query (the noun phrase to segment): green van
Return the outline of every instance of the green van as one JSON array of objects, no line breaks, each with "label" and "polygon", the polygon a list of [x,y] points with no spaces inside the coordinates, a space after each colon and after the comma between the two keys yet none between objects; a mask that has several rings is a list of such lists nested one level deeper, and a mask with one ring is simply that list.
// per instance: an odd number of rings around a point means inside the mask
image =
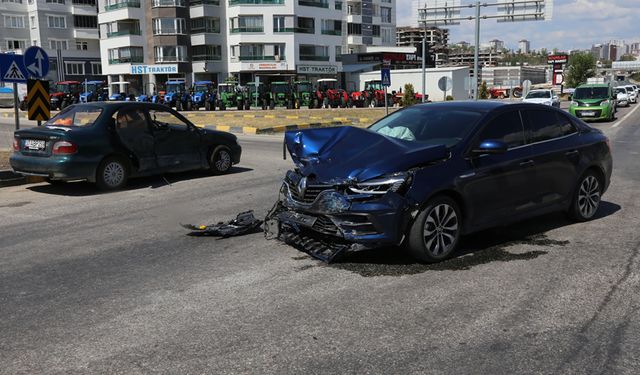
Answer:
[{"label": "green van", "polygon": [[576,88],[573,95],[569,111],[573,115],[584,120],[606,120],[610,121],[614,119],[616,108],[616,99],[612,87],[608,84],[585,84]]}]

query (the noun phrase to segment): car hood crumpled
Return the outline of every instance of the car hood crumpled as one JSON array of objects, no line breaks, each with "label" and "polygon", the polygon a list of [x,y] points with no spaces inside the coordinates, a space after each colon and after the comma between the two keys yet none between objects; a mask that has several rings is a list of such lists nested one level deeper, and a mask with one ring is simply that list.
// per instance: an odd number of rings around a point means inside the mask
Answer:
[{"label": "car hood crumpled", "polygon": [[323,128],[289,131],[285,133],[285,144],[292,158],[304,176],[314,175],[316,181],[328,183],[343,180],[365,181],[386,174],[404,171],[411,168],[446,158],[449,152],[444,145],[427,145],[422,143],[391,138],[368,130],[348,126],[344,127]]}]

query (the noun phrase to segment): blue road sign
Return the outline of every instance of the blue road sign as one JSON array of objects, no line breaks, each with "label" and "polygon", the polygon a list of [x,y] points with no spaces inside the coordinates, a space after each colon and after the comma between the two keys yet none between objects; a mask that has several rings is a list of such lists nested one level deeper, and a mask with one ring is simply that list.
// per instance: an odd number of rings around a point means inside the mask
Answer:
[{"label": "blue road sign", "polygon": [[387,86],[387,87],[391,86],[390,75],[390,69],[388,68],[382,68],[381,71],[381,82],[382,86]]},{"label": "blue road sign", "polygon": [[24,65],[26,68],[30,77],[33,78],[44,78],[48,74],[49,70],[49,58],[46,52],[41,48],[36,46],[32,46],[27,49],[24,54]]},{"label": "blue road sign", "polygon": [[10,54],[6,54],[0,53],[0,81],[7,82],[22,83],[26,83],[28,77],[28,73],[26,68],[24,64],[23,55]]}]

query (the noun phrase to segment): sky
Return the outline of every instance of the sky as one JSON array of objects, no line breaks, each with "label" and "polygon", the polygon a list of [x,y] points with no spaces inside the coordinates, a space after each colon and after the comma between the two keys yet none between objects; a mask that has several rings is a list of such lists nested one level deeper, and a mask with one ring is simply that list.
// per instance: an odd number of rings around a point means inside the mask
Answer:
[{"label": "sky", "polygon": [[[628,43],[634,41],[640,41],[640,0],[555,0],[552,21],[535,21],[511,23],[498,23],[494,20],[481,20],[481,26],[480,43],[485,43],[493,39],[503,40],[508,48],[517,49],[517,42],[522,39],[528,39],[531,43],[531,48],[537,50],[545,47],[550,51],[554,48],[564,51],[579,49],[589,49],[594,44],[607,42],[614,39],[623,39]],[[451,44],[463,41],[473,44],[475,21],[462,21],[459,25],[449,26]],[[411,6],[412,0],[396,0],[397,4],[397,26],[409,25],[412,11]],[[482,10],[484,14],[495,14],[497,8],[489,7]],[[474,3],[476,0],[460,0],[463,5]],[[483,0],[483,2],[498,2],[495,0]],[[469,15],[468,11],[464,10],[462,15]]]}]

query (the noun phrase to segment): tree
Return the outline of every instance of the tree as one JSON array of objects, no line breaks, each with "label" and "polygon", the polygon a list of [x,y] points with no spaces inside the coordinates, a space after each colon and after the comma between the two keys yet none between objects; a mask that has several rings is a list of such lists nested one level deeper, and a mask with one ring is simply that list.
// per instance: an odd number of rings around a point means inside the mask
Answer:
[{"label": "tree", "polygon": [[620,61],[636,61],[636,60],[635,56],[628,54],[623,54],[625,55],[621,56]]},{"label": "tree", "polygon": [[415,94],[413,85],[409,83],[408,83],[404,85],[403,102],[403,106],[409,106],[415,104],[416,102]]},{"label": "tree", "polygon": [[486,81],[482,81],[481,85],[479,89],[479,95],[478,95],[480,99],[488,99],[489,95]]},{"label": "tree", "polygon": [[593,55],[589,53],[581,53],[570,56],[568,67],[568,71],[566,81],[568,87],[576,87],[586,82],[588,78],[596,76],[596,61]]}]

